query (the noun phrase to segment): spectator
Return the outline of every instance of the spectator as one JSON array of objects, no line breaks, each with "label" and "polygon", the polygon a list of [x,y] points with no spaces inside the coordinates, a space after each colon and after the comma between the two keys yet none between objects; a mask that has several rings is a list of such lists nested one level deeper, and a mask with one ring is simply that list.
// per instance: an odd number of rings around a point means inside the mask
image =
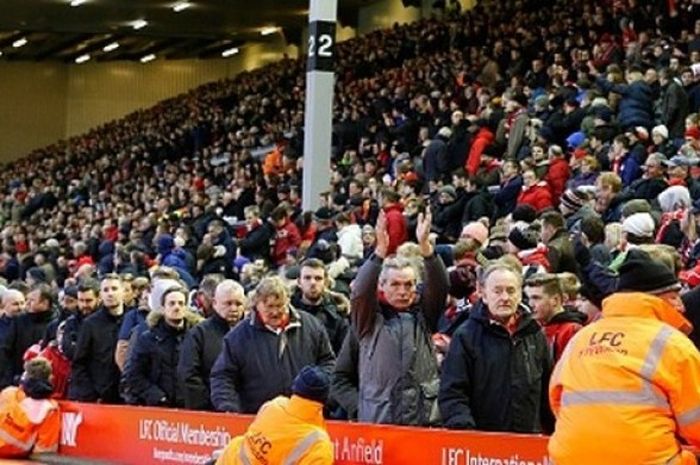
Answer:
[{"label": "spectator", "polygon": [[[380,214],[376,227],[377,243],[374,255],[359,270],[351,295],[351,323],[359,341],[359,364],[357,368],[359,383],[358,421],[411,425],[430,425],[438,421],[435,409],[438,380],[436,360],[429,333],[435,331],[438,319],[443,310],[448,289],[448,278],[441,259],[436,256],[428,237],[432,219],[429,211],[420,215],[416,232],[421,254],[425,262],[423,293],[419,302],[414,301],[418,276],[410,261],[389,257],[390,239],[386,214]],[[407,364],[396,364],[400,360],[412,360]]]},{"label": "spectator", "polygon": [[100,297],[101,305],[98,310],[83,321],[79,333],[72,362],[72,376],[69,388],[69,399],[85,402],[97,402],[111,404],[117,404],[121,403],[119,392],[120,371],[115,362],[115,352],[118,333],[122,322],[124,310],[123,305],[121,280],[118,274],[108,274],[103,277],[100,283]]},{"label": "spectator", "polygon": [[552,145],[549,149],[549,167],[547,173],[544,178],[544,180],[550,188],[551,195],[554,202],[556,204],[564,191],[568,180],[570,176],[570,169],[562,149],[556,145]]},{"label": "spectator", "polygon": [[524,284],[529,306],[533,309],[533,318],[543,327],[547,341],[550,355],[554,362],[558,361],[570,340],[582,327],[586,320],[586,316],[578,311],[570,309],[564,307],[564,296],[559,276],[552,274],[537,274],[528,278]]},{"label": "spectator", "polygon": [[322,324],[326,330],[332,347],[335,353],[339,352],[348,328],[347,316],[339,307],[335,299],[328,290],[328,273],[322,261],[313,258],[304,260],[301,264],[297,286],[291,297],[291,303],[294,308],[302,310],[316,317]]},{"label": "spectator", "polygon": [[494,196],[494,202],[498,210],[498,216],[501,217],[505,216],[513,211],[516,205],[517,200],[523,185],[523,181],[518,163],[514,160],[505,160],[501,169],[501,181],[500,188]]},{"label": "spectator", "polygon": [[42,340],[48,325],[55,317],[52,307],[55,296],[53,291],[49,285],[41,283],[31,289],[27,297],[27,312],[13,318],[6,336],[0,343],[0,387],[4,388],[10,385],[16,385],[18,379],[22,372],[24,354],[29,347]]},{"label": "spectator", "polygon": [[541,240],[548,247],[548,259],[553,273],[570,272],[578,275],[578,265],[575,259],[573,245],[565,226],[565,222],[563,216],[557,212],[546,212],[541,216],[542,228],[540,236]]},{"label": "spectator", "polygon": [[545,181],[539,181],[533,169],[528,169],[523,172],[523,186],[517,200],[517,205],[529,205],[539,212],[554,206],[551,192],[549,187]]},{"label": "spectator", "polygon": [[685,130],[685,120],[689,112],[689,98],[684,88],[683,83],[677,72],[668,68],[662,68],[659,73],[659,82],[661,85],[662,93],[659,111],[661,123],[665,125],[668,129],[670,139],[678,139],[683,137]]},{"label": "spectator", "polygon": [[258,285],[252,300],[253,309],[248,317],[226,335],[222,350],[211,371],[211,401],[217,411],[248,413],[256,412],[264,403],[281,394],[288,393],[293,379],[305,365],[317,364],[330,374],[335,364],[335,358],[325,330],[320,322],[306,312],[290,308],[288,292],[282,280],[276,277],[265,277]]},{"label": "spectator", "polygon": [[252,261],[259,259],[266,259],[269,255],[269,245],[274,236],[274,229],[273,225],[263,221],[260,217],[260,210],[258,206],[253,205],[245,208],[246,230],[247,231],[245,237],[239,241],[240,254]]},{"label": "spectator", "polygon": [[2,307],[0,311],[0,347],[2,342],[7,336],[11,327],[12,319],[20,315],[24,310],[26,304],[24,294],[18,290],[12,289],[6,289],[0,296],[1,303]]},{"label": "spectator", "polygon": [[354,263],[363,258],[363,250],[362,231],[359,225],[351,222],[349,215],[345,213],[340,213],[335,218],[336,225],[338,230],[338,244],[340,248],[342,256],[346,258],[350,263]]},{"label": "spectator", "polygon": [[646,161],[642,167],[644,174],[640,177],[636,179],[628,186],[623,191],[621,195],[625,198],[639,198],[651,201],[657,197],[660,193],[669,186],[665,178],[665,166],[668,161],[665,156],[659,153],[652,153],[647,157]]},{"label": "spectator", "polygon": [[[553,375],[550,390],[552,408],[557,419],[556,429],[549,443],[549,453],[558,464],[600,463],[614,459],[618,463],[641,463],[645,461],[661,461],[678,460],[682,463],[693,463],[692,452],[684,452],[677,438],[682,437],[693,446],[700,445],[700,430],[694,412],[700,401],[696,385],[700,380],[700,353],[685,336],[692,328],[682,314],[684,310],[678,292],[681,287],[672,271],[642,251],[632,251],[621,268],[618,292],[603,302],[603,318],[582,329],[562,357]],[[632,447],[621,448],[611,445],[630,437],[639,438]],[[593,440],[600,437],[602,429],[614,442]],[[605,415],[606,423],[602,426],[591,419]],[[630,415],[646,420],[629,422]]]},{"label": "spectator", "polygon": [[403,208],[400,202],[400,196],[394,191],[386,188],[382,193],[382,210],[385,214],[387,229],[389,236],[389,248],[388,253],[391,254],[395,253],[397,248],[406,241],[408,236],[406,220],[402,213]]},{"label": "spectator", "polygon": [[289,219],[288,208],[284,203],[275,208],[270,214],[270,218],[275,227],[274,247],[272,249],[272,253],[271,260],[274,266],[279,267],[289,263],[289,255],[294,256],[301,243],[301,237],[297,226]]},{"label": "spectator", "polygon": [[154,406],[185,407],[183,385],[178,383],[177,370],[184,334],[202,319],[186,307],[187,291],[179,286],[166,289],[161,298],[162,305],[159,311],[150,313],[147,319],[149,329],[139,335],[125,366],[123,378],[124,390],[129,393],[128,401],[143,405]]},{"label": "spectator", "polygon": [[60,425],[60,408],[57,402],[49,399],[52,392],[52,386],[50,381],[52,374],[50,362],[40,357],[24,363],[24,371],[21,378],[19,387],[7,387],[0,394],[0,458],[25,458],[34,453],[41,453],[56,452],[58,448]]},{"label": "spectator", "polygon": [[[470,313],[470,317],[455,333],[442,368],[439,398],[439,404],[444,424],[447,428],[532,433],[542,432],[543,412],[547,412],[546,388],[549,377],[550,361],[546,340],[535,320],[521,306],[522,279],[519,273],[504,263],[493,263],[485,269],[481,278],[481,292],[482,300]],[[493,386],[510,386],[507,390],[495,390]]]},{"label": "spectator", "polygon": [[539,231],[532,227],[520,227],[516,226],[511,229],[507,239],[507,251],[511,254],[515,255],[523,266],[523,279],[526,279],[535,274],[550,272],[551,268],[548,256],[548,249],[546,245],[538,242]]},{"label": "spectator", "polygon": [[607,78],[599,74],[597,70],[591,66],[590,69],[592,75],[597,76],[596,83],[601,90],[607,94],[612,93],[618,94],[622,96],[618,109],[617,116],[620,126],[627,129],[637,126],[648,128],[653,127],[653,109],[654,97],[651,87],[644,81],[642,71],[637,67],[631,67],[627,72],[626,80],[628,84],[617,84],[611,81],[609,75]]},{"label": "spectator", "polygon": [[97,281],[90,279],[86,279],[81,282],[77,288],[77,312],[66,320],[63,330],[63,334],[60,345],[61,351],[69,360],[73,359],[80,329],[85,319],[94,313],[98,308],[100,304],[99,298],[100,286]]},{"label": "spectator", "polygon": [[246,301],[244,289],[240,284],[232,280],[225,280],[218,284],[214,295],[213,306],[214,310],[210,316],[204,321],[188,331],[182,343],[179,361],[177,369],[179,382],[184,392],[184,408],[199,410],[213,410],[210,398],[210,387],[209,376],[212,368],[221,351],[224,337],[243,317]]}]

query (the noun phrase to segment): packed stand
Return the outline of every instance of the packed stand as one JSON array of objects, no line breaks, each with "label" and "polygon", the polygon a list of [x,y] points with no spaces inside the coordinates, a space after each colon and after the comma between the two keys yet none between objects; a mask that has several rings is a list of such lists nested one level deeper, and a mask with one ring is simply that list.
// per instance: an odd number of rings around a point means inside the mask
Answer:
[{"label": "packed stand", "polygon": [[[633,319],[641,309],[699,341],[700,295],[700,9],[690,3],[626,1],[483,2],[471,11],[376,32],[339,45],[330,186],[316,212],[301,211],[304,60],[289,60],[204,87],[33,154],[4,171],[1,273],[5,280],[0,321],[0,387],[17,384],[26,360],[42,356],[53,364],[53,398],[250,413],[280,394],[290,394],[293,381],[305,365],[316,365],[332,376],[331,394],[324,408],[326,417],[368,422],[531,433],[553,432],[555,419],[572,414],[549,379],[579,379],[569,362],[578,331],[592,331],[616,317]],[[694,397],[664,378],[663,390],[675,412],[684,411]],[[698,350],[673,336],[685,357],[700,366]],[[691,423],[679,432],[694,445],[700,439]],[[589,341],[618,347],[613,331],[599,341],[594,331]]]}]

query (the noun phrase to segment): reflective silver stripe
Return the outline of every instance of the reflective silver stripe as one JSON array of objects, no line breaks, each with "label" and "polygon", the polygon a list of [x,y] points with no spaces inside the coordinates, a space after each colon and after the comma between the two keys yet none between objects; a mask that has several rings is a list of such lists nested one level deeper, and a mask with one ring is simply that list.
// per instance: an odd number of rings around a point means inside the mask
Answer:
[{"label": "reflective silver stripe", "polygon": [[696,407],[682,414],[677,416],[677,421],[680,426],[686,426],[695,422],[700,421],[700,407]]},{"label": "reflective silver stripe", "polygon": [[670,408],[668,401],[665,396],[655,390],[652,378],[658,367],[665,346],[673,331],[670,326],[663,326],[652,342],[642,365],[640,372],[642,379],[642,385],[640,390],[634,391],[608,390],[595,390],[566,392],[562,395],[561,406],[577,405],[606,404],[610,403],[628,405],[650,405],[665,408]]},{"label": "reflective silver stripe", "polygon": [[567,392],[562,395],[562,406],[566,406],[592,404],[603,404],[610,403],[628,405],[651,405],[659,407],[663,407],[668,406],[664,399],[660,399],[645,388],[641,391],[634,391],[630,392],[620,391],[589,391]]},{"label": "reflective silver stripe", "polygon": [[640,371],[640,375],[649,382],[656,371],[664,349],[667,342],[672,333],[672,329],[668,326],[663,326],[662,328],[652,342],[648,353]]},{"label": "reflective silver stripe", "polygon": [[239,458],[243,464],[244,465],[251,465],[251,463],[248,458],[245,449],[246,449],[246,445],[245,440],[241,442],[241,446],[239,450]]},{"label": "reflective silver stripe", "polygon": [[36,440],[36,433],[30,437],[28,441],[23,442],[12,436],[4,430],[0,429],[0,439],[6,443],[23,451],[28,451],[32,449]]},{"label": "reflective silver stripe", "polygon": [[322,433],[318,431],[313,431],[302,440],[292,451],[288,457],[283,463],[283,465],[295,465],[300,458],[305,454],[312,445],[322,437]]}]

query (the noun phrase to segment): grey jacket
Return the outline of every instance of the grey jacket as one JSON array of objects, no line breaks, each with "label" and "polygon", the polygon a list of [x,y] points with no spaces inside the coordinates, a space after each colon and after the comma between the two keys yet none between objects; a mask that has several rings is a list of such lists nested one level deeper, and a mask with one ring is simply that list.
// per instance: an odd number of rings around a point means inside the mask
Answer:
[{"label": "grey jacket", "polygon": [[374,255],[359,270],[351,297],[352,310],[351,314],[352,324],[359,338],[359,376],[358,421],[363,422],[408,425],[433,425],[439,422],[436,401],[439,383],[438,370],[431,334],[435,329],[439,316],[444,309],[448,288],[448,278],[443,262],[439,257],[433,256],[425,260],[423,292],[420,302],[407,311],[399,312],[378,300],[377,283],[383,261]]}]

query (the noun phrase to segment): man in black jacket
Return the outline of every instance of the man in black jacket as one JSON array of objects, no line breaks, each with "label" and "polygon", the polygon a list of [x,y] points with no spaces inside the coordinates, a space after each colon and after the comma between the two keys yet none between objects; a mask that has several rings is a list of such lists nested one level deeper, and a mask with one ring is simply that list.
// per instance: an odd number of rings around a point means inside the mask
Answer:
[{"label": "man in black jacket", "polygon": [[286,284],[278,277],[265,277],[256,287],[252,312],[225,336],[223,348],[211,371],[211,401],[217,411],[245,413],[255,413],[263,403],[279,395],[289,395],[292,382],[301,369],[307,365],[318,365],[330,375],[334,369],[335,359],[326,331],[318,320],[306,312],[290,307]]},{"label": "man in black jacket", "polygon": [[68,359],[71,361],[75,353],[79,331],[85,319],[95,312],[99,305],[99,284],[96,280],[90,279],[85,279],[78,285],[77,294],[78,308],[76,313],[67,319],[64,328],[64,332],[61,344],[61,349]]},{"label": "man in black jacket", "polygon": [[34,286],[27,296],[27,312],[12,319],[6,336],[0,343],[0,389],[16,383],[18,378],[23,373],[23,357],[26,350],[31,346],[41,340],[45,333],[48,325],[54,318],[55,314],[52,309],[52,305],[55,298],[54,293],[49,285],[42,283]]},{"label": "man in black jacket", "polygon": [[177,368],[182,352],[181,348],[186,332],[202,320],[202,317],[186,308],[187,290],[181,287],[172,287],[165,290],[161,298],[162,311],[150,313],[147,318],[148,329],[138,336],[133,350],[125,366],[123,378],[123,389],[129,394],[124,398],[130,403],[152,406],[185,407],[183,386],[177,379]]},{"label": "man in black jacket", "polygon": [[79,332],[72,365],[72,376],[69,388],[69,399],[87,402],[97,402],[115,404],[121,403],[119,392],[120,371],[115,361],[115,352],[118,335],[124,313],[123,302],[123,291],[121,279],[117,274],[107,274],[100,283],[100,297],[102,304],[101,308],[89,317],[85,319]]},{"label": "man in black jacket", "polygon": [[451,342],[448,354],[442,365],[441,381],[438,401],[444,424],[447,428],[536,433],[543,431],[542,422],[548,419],[547,384],[549,379],[550,361],[545,336],[536,321],[521,307],[522,287],[522,276],[505,263],[496,262],[486,268],[481,278],[482,299],[471,312],[470,317],[456,332]]},{"label": "man in black jacket", "polygon": [[322,261],[313,258],[302,261],[298,283],[298,287],[292,295],[291,303],[295,308],[306,311],[317,318],[324,326],[328,334],[333,349],[335,353],[339,352],[349,325],[346,317],[340,312],[336,303],[327,290],[327,272]]},{"label": "man in black jacket", "polygon": [[221,351],[224,337],[240,320],[244,313],[246,299],[243,287],[234,280],[226,280],[218,284],[214,293],[213,304],[213,313],[204,321],[188,331],[182,344],[180,357],[177,369],[179,382],[183,389],[185,408],[199,410],[213,410],[210,398],[210,372]]}]

